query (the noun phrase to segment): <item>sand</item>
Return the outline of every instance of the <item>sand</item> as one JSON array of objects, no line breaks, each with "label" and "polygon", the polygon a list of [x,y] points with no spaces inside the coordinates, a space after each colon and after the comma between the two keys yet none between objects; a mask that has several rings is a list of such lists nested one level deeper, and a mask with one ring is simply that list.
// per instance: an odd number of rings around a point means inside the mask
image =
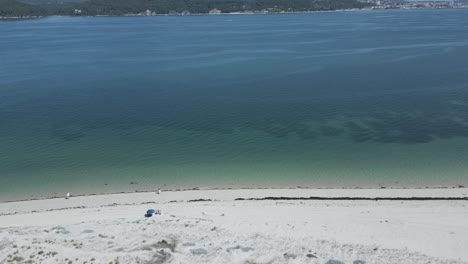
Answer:
[{"label": "sand", "polygon": [[[261,190],[203,190],[164,192],[157,194],[153,192],[88,196],[4,203],[0,203],[0,263],[325,263],[329,264],[354,263],[468,263],[468,200],[411,200],[411,197],[468,198],[468,189],[464,188],[449,189],[375,189],[311,190],[307,189]],[[345,199],[329,200],[236,200],[236,198],[261,198],[268,197],[341,197]],[[408,200],[346,200],[345,197],[376,198],[408,198]],[[143,216],[147,209],[160,209],[164,214],[148,218]]]}]

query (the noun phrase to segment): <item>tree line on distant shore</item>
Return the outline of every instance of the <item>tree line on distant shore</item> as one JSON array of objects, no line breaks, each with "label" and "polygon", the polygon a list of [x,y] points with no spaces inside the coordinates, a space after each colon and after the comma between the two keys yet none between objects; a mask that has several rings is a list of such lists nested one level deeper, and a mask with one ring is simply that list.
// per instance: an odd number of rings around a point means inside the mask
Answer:
[{"label": "tree line on distant shore", "polygon": [[47,12],[42,7],[38,6],[36,6],[24,3],[14,0],[0,0],[0,17],[5,17],[32,16],[40,16],[45,14]]},{"label": "tree line on distant shore", "polygon": [[71,0],[60,2],[53,2],[29,0],[22,2],[18,0],[0,0],[0,17],[6,17],[10,16],[19,17],[38,16],[61,15],[87,15],[91,16],[100,15],[113,15],[117,16],[129,14],[137,14],[149,10],[157,14],[167,14],[186,11],[192,13],[209,13],[210,10],[217,9],[224,13],[235,12],[258,11],[278,12],[285,11],[291,12],[310,11],[321,11],[345,9],[359,8],[363,8],[369,5],[369,4],[354,0],[92,0],[80,2]]}]

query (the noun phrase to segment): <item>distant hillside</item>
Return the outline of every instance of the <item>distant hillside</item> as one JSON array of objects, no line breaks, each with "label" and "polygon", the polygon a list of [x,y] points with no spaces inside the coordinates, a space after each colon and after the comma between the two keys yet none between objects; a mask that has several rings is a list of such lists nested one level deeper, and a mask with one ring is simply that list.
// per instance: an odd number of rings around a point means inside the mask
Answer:
[{"label": "distant hillside", "polygon": [[41,7],[35,6],[17,1],[18,0],[0,0],[0,17],[7,17],[38,16],[47,15],[47,11]]},{"label": "distant hillside", "polygon": [[365,7],[368,4],[360,2],[356,0],[88,0],[20,0],[0,0],[0,16],[29,16],[44,15],[75,15],[74,9],[78,9],[82,11],[81,15],[115,15],[136,14],[148,10],[158,14],[166,14],[187,11],[190,13],[207,13],[213,9],[217,9],[224,13],[232,12],[268,10],[268,12],[295,11],[318,11],[357,8]]},{"label": "distant hillside", "polygon": [[212,9],[216,8],[225,13],[229,12],[250,11],[269,9],[273,11],[307,11],[330,10],[357,8],[365,7],[367,4],[354,0],[92,0],[76,5],[75,7],[82,10],[85,15],[122,15],[130,13],[138,13],[147,10],[154,11],[159,14],[166,14],[172,11],[182,12],[186,10],[192,13],[207,13]]}]

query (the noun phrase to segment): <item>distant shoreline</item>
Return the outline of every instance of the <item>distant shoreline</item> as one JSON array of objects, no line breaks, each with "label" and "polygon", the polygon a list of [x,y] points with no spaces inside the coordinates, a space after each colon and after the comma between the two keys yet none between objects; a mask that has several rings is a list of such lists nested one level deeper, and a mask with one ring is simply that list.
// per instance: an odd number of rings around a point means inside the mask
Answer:
[{"label": "distant shoreline", "polygon": [[206,13],[193,13],[181,15],[182,14],[164,14],[144,15],[136,14],[114,15],[84,15],[80,16],[66,15],[59,15],[37,16],[0,16],[0,20],[18,20],[39,19],[51,17],[154,17],[169,16],[173,17],[188,16],[219,16],[242,15],[271,15],[294,14],[303,14],[322,13],[345,12],[373,11],[379,11],[402,10],[450,10],[467,9],[468,5],[463,7],[447,8],[390,8],[386,9],[372,8],[344,9],[330,10],[304,11],[291,11],[273,12],[263,13],[259,11],[253,12],[235,12],[214,14]]}]

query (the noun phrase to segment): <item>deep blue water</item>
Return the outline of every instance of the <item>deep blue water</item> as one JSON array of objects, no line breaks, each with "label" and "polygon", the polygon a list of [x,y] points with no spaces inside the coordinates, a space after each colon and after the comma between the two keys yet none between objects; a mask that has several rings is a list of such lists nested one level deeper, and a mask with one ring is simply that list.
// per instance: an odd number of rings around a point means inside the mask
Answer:
[{"label": "deep blue water", "polygon": [[451,186],[468,183],[468,19],[468,9],[458,10],[406,10],[275,15],[244,15],[165,17],[57,17],[0,23],[0,200],[45,196],[69,190],[81,193],[153,189],[157,186],[176,187],[250,187],[309,186]]}]

